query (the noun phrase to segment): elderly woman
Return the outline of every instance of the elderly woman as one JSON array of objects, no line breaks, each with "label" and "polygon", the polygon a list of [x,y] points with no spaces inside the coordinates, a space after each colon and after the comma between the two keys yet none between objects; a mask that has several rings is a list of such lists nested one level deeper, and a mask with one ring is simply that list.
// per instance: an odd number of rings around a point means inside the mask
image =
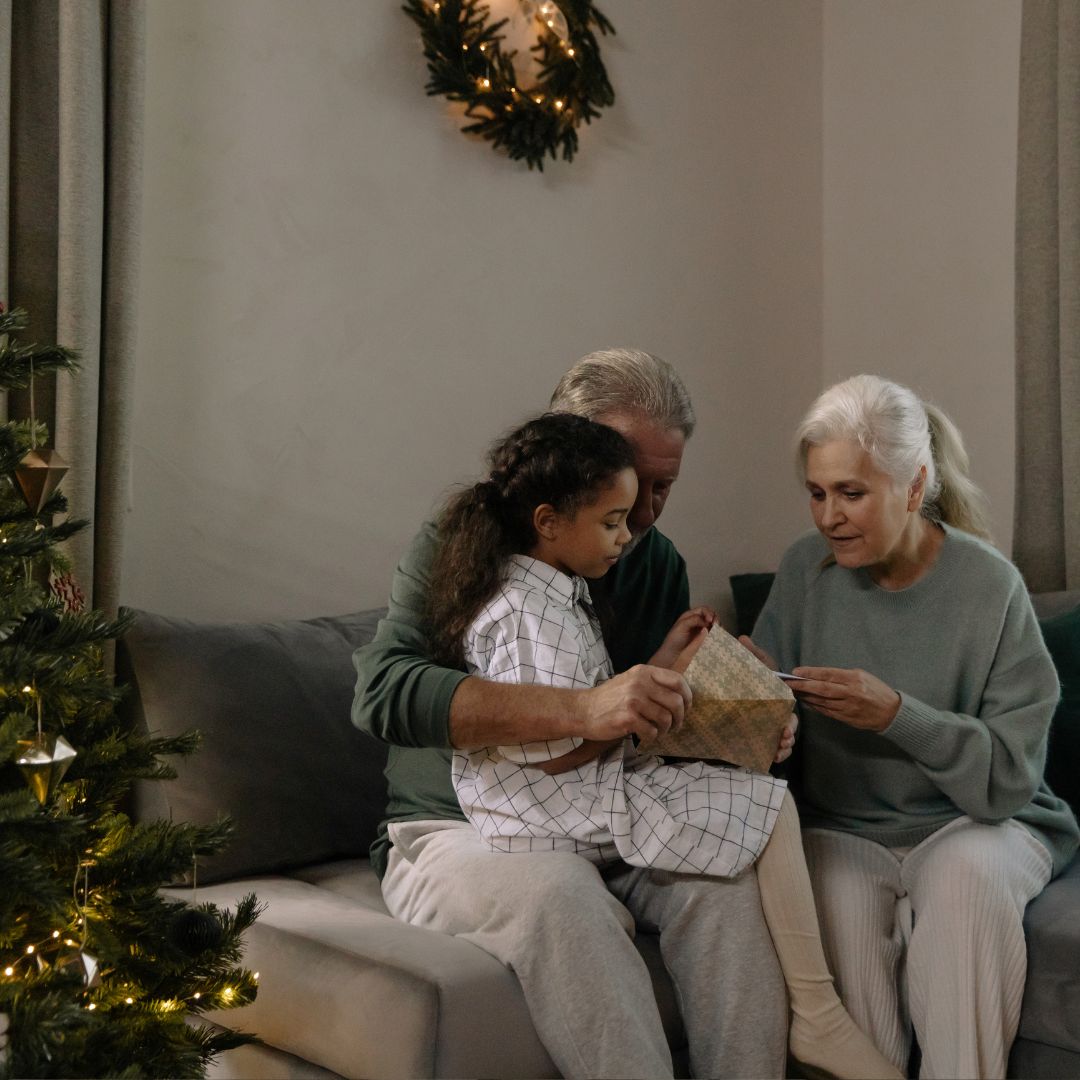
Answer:
[{"label": "elderly woman", "polygon": [[902,386],[865,374],[833,386],[813,404],[799,430],[799,458],[815,527],[787,551],[749,645],[765,662],[803,678],[790,684],[801,704],[799,792],[805,845],[830,966],[851,1015],[900,1069],[908,1063],[913,1028],[921,1049],[923,1077],[1003,1077],[1017,1027],[1026,971],[1023,909],[1066,864],[1078,845],[1077,823],[1067,805],[1051,793],[1042,779],[1050,721],[1059,695],[1058,681],[1018,571],[985,540],[980,493],[967,475],[967,458],[957,429],[945,415]]}]

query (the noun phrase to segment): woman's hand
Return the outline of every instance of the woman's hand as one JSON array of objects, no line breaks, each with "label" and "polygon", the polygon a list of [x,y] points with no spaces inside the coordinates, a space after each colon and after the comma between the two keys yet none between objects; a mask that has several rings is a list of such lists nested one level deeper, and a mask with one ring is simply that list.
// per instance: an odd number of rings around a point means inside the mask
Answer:
[{"label": "woman's hand", "polygon": [[699,634],[708,632],[717,620],[716,612],[708,606],[700,606],[687,611],[677,619],[668,633],[663,643],[651,659],[650,664],[660,667],[671,668],[681,653]]},{"label": "woman's hand", "polygon": [[900,694],[874,676],[860,669],[845,669],[810,667],[796,667],[792,673],[807,681],[789,682],[789,686],[799,700],[820,713],[857,729],[879,732],[888,727],[899,710],[901,702]]}]

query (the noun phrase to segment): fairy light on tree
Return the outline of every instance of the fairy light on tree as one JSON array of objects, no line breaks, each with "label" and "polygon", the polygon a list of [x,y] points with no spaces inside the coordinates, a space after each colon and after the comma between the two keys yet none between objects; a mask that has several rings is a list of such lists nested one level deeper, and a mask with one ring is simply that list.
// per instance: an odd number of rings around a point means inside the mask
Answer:
[{"label": "fairy light on tree", "polygon": [[[256,978],[239,965],[243,933],[258,915],[255,896],[245,897],[232,913],[201,904],[196,917],[214,922],[215,933],[193,943],[183,932],[189,905],[160,896],[159,885],[182,879],[193,858],[222,848],[230,828],[165,822],[134,824],[123,811],[135,779],[166,779],[175,774],[162,757],[193,752],[199,739],[193,734],[173,739],[149,738],[115,709],[120,695],[103,664],[103,645],[123,632],[126,624],[87,608],[60,545],[87,523],[66,518],[67,502],[56,483],[59,458],[49,447],[46,426],[35,415],[0,426],[0,766],[0,862],[0,1077],[201,1076],[215,1055],[251,1037],[185,1022],[187,1013],[246,1004],[256,996]],[[21,346],[15,336],[27,327],[25,312],[0,308],[0,390],[32,387],[34,380],[74,370],[77,357],[62,347]],[[215,991],[224,985],[233,991],[226,999]]]}]

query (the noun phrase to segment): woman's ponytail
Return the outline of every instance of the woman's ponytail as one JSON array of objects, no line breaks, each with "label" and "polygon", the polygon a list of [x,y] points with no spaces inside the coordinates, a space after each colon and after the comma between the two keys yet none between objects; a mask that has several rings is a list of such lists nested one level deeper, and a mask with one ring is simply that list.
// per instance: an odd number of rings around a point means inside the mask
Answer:
[{"label": "woman's ponytail", "polygon": [[969,476],[969,458],[958,429],[949,417],[936,405],[924,402],[929,428],[931,449],[937,473],[937,492],[929,495],[926,508],[927,516],[988,540],[990,536],[986,510],[986,496]]}]

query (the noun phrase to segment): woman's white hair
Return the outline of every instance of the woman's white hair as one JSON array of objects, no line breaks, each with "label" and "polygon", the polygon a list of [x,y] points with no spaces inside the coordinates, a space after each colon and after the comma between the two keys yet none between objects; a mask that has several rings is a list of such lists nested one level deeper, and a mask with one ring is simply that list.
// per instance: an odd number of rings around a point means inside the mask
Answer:
[{"label": "woman's white hair", "polygon": [[854,441],[869,455],[876,466],[905,488],[915,482],[922,467],[926,467],[925,490],[922,515],[989,539],[983,492],[969,477],[969,459],[958,428],[942,410],[921,400],[911,389],[874,375],[860,374],[830,387],[815,400],[797,429],[799,470],[805,480],[808,449],[838,439]]},{"label": "woman's white hair", "polygon": [[662,430],[680,429],[687,439],[692,434],[696,420],[689,395],[680,377],[669,363],[649,353],[630,348],[611,348],[590,353],[577,362],[561,379],[554,392],[550,405],[551,411],[572,413],[592,419],[605,414],[616,413],[643,415]]}]

